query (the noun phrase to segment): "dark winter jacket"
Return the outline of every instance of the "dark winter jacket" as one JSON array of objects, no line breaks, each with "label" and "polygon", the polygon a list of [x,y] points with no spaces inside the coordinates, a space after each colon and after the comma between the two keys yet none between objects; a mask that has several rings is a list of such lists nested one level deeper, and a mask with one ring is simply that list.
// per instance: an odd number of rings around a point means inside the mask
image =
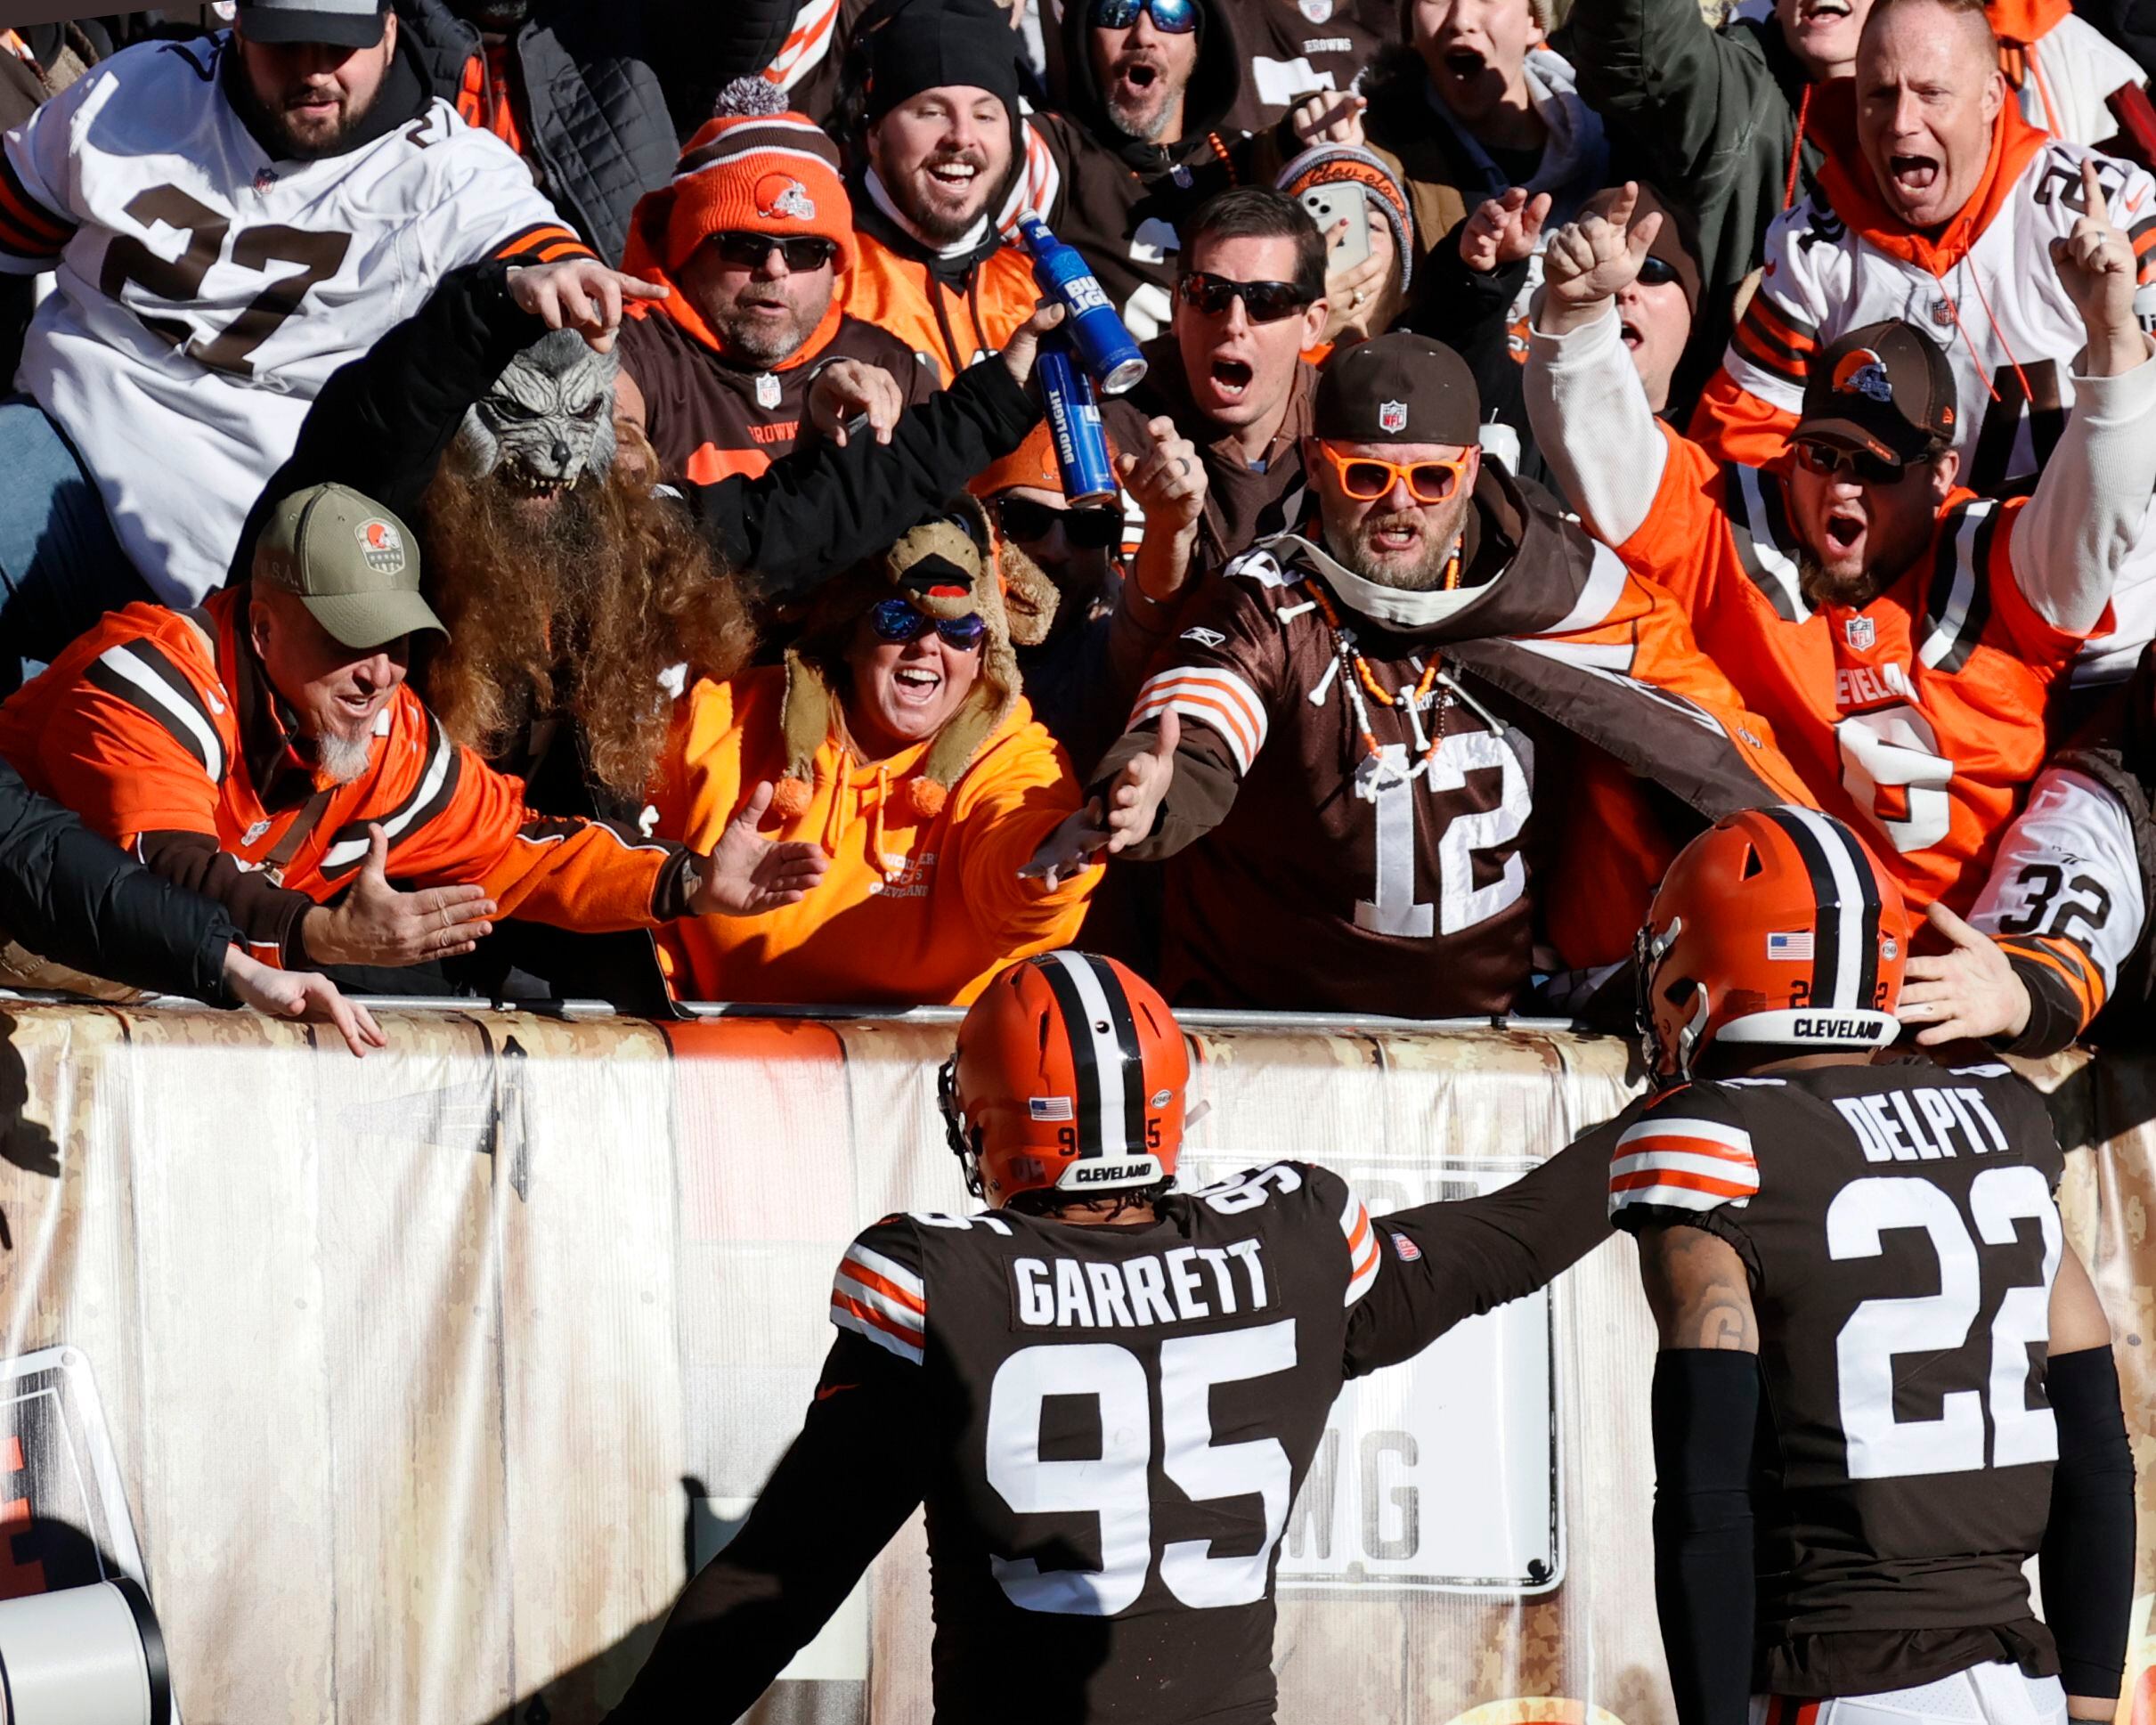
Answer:
[{"label": "dark winter jacket", "polygon": [[1767,230],[1785,206],[1794,153],[1799,153],[1796,197],[1804,196],[1823,159],[1816,142],[1797,135],[1809,76],[1773,21],[1735,18],[1720,32],[1705,24],[1696,0],[1577,0],[1567,19],[1568,54],[1577,69],[1580,94],[1601,113],[1614,141],[1656,184],[1682,189],[1697,216],[1702,287],[1692,353],[1720,354],[1729,332],[1731,295],[1761,260]]},{"label": "dark winter jacket", "polygon": [[237,1004],[223,975],[226,949],[242,938],[221,906],[156,875],[84,825],[73,810],[30,791],[12,767],[0,760],[0,936],[13,939],[39,956],[90,974],[155,992],[187,995],[221,1006]]},{"label": "dark winter jacket", "polygon": [[[620,258],[636,199],[671,177],[682,139],[708,116],[715,92],[728,79],[758,72],[773,59],[792,22],[793,0],[729,0],[721,7],[685,0],[536,0],[511,43],[523,148],[542,188],[563,216],[608,261]],[[395,0],[402,32],[427,71],[435,94],[456,105],[471,61],[484,53],[480,30],[442,0]]]},{"label": "dark winter jacket", "polygon": [[[759,598],[777,601],[802,597],[828,576],[887,548],[901,532],[1021,443],[1038,417],[1039,408],[999,364],[972,367],[953,386],[903,415],[887,447],[861,436],[842,448],[819,442],[752,479],[739,475],[681,489],[720,557]],[[310,410],[294,450],[250,511],[228,580],[247,579],[260,525],[278,500],[308,484],[333,481],[349,485],[408,519],[418,519],[421,497],[468,408],[484,395],[515,354],[543,332],[539,321],[517,307],[505,289],[506,267],[488,263],[450,273],[420,311],[332,376]]]},{"label": "dark winter jacket", "polygon": [[1088,45],[1087,7],[1065,7],[1063,37],[1070,100],[1068,114],[1035,115],[1030,123],[1054,160],[1059,181],[1046,215],[1058,237],[1083,252],[1112,301],[1142,341],[1167,325],[1181,225],[1213,194],[1239,183],[1269,185],[1280,162],[1273,142],[1229,128],[1228,117],[1241,95],[1244,57],[1223,0],[1198,0],[1204,15],[1199,59],[1186,94],[1182,134],[1176,142],[1156,144],[1128,137],[1109,118],[1095,77]]}]

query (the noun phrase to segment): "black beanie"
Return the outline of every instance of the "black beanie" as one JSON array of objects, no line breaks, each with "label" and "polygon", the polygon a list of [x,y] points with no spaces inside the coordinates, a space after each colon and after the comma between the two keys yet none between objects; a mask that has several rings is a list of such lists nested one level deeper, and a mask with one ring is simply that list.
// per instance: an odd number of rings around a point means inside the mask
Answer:
[{"label": "black beanie", "polygon": [[1018,36],[1010,27],[1009,13],[994,0],[916,0],[896,12],[875,33],[870,49],[866,118],[872,125],[896,106],[929,89],[953,86],[979,87],[1001,99],[1014,126],[1019,118]]}]

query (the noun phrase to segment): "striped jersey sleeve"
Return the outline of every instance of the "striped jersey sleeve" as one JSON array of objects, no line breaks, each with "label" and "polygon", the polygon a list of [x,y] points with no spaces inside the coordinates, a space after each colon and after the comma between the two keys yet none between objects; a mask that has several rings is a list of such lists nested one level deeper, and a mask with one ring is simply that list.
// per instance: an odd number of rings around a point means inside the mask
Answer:
[{"label": "striped jersey sleeve", "polygon": [[77,111],[100,83],[94,73],[33,111],[22,125],[7,133],[0,148],[0,273],[21,274],[50,270],[79,226],[68,201],[70,133]]},{"label": "striped jersey sleeve", "polygon": [[1344,1305],[1351,1307],[1366,1296],[1376,1283],[1381,1263],[1378,1237],[1365,1205],[1351,1186],[1346,1191],[1339,1222],[1349,1256],[1349,1276],[1343,1298]]},{"label": "striped jersey sleeve", "polygon": [[1195,725],[1220,741],[1240,777],[1248,777],[1268,736],[1273,696],[1284,663],[1283,624],[1263,580],[1235,574],[1251,557],[1231,567],[1231,578],[1212,583],[1206,596],[1185,616],[1187,626],[1157,657],[1151,674],[1141,688],[1129,719],[1129,729],[1156,724],[1164,713],[1172,710],[1185,728]]},{"label": "striped jersey sleeve", "polygon": [[925,1347],[926,1310],[924,1264],[912,1224],[904,1217],[892,1216],[866,1229],[847,1248],[834,1275],[830,1303],[831,1320],[837,1328],[852,1331],[909,1363],[922,1364]]},{"label": "striped jersey sleeve", "polygon": [[1608,1181],[1608,1210],[1613,1225],[1630,1228],[1649,1223],[1688,1219],[1726,1208],[1743,1208],[1758,1192],[1761,1179],[1751,1135],[1729,1093],[1714,1085],[1691,1085],[1656,1099],[1618,1134],[1612,1153]]}]

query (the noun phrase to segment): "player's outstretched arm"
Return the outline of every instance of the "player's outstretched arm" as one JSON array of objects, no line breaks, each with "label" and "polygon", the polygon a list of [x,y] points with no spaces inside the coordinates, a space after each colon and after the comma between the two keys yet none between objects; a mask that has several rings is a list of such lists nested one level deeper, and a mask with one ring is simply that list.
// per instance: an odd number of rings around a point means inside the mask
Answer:
[{"label": "player's outstretched arm", "polygon": [[746,1523],[728,1545],[692,1578],[667,1618],[651,1655],[606,1725],[673,1725],[680,1720],[733,1721],[745,1711],[832,1615],[875,1557],[922,1500],[920,1371],[851,1332],[842,1332],[832,1347],[801,1431],[766,1484]]},{"label": "player's outstretched arm", "polygon": [[1656,1485],[1654,1513],[1656,1604],[1680,1725],[1744,1725],[1748,1717],[1755,1603],[1752,1514],[1747,1485],[1758,1399],[1758,1331],[1744,1264],[1728,1241],[1680,1223],[1639,1229],[1641,1278],[1661,1338],[1650,1401]]},{"label": "player's outstretched arm", "polygon": [[2071,1716],[2087,1721],[2110,1720],[2116,1711],[2130,1623],[2135,1565],[2135,1479],[2109,1326],[2086,1272],[2070,1244],[2064,1249],[2052,1293],[2046,1387],[2057,1427],[2058,1457],[2053,1477],[2049,1522],[2038,1559],[2046,1619],[2057,1642]]},{"label": "player's outstretched arm", "polygon": [[[1412,1358],[1457,1323],[1540,1289],[1608,1236],[1607,1191],[1611,1139],[1599,1128],[1501,1191],[1478,1198],[1434,1203],[1394,1212],[1376,1220],[1381,1250],[1379,1279],[1350,1319],[1346,1370],[1351,1377]],[[1406,1258],[1384,1236],[1405,1235],[1419,1251]]]}]

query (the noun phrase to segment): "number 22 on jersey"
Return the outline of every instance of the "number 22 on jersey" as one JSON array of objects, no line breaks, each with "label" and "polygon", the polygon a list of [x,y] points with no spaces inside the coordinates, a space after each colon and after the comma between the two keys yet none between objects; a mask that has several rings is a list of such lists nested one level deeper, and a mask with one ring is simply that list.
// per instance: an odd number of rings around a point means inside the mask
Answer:
[{"label": "number 22 on jersey", "polygon": [[[1888,1232],[1922,1229],[1937,1260],[1939,1292],[1859,1303],[1836,1338],[1839,1410],[1851,1480],[1980,1470],[1987,1466],[1986,1406],[1990,1415],[1989,1466],[2006,1467],[2056,1459],[2056,1428],[2050,1409],[2026,1406],[2030,1347],[2047,1339],[2050,1289],[2060,1261],[2062,1230],[2045,1176],[2037,1168],[2022,1165],[1986,1168],[1968,1187],[1968,1221],[1948,1192],[1919,1176],[1875,1176],[1856,1179],[1835,1196],[1825,1218],[1829,1257],[1843,1261],[1878,1257]],[[1947,1391],[1940,1398],[1939,1417],[1927,1420],[1896,1419],[1896,1355],[1950,1354],[1966,1344],[1982,1307],[1981,1249],[2013,1245],[2020,1219],[2036,1220],[2043,1240],[2041,1281],[2005,1289],[1989,1326],[1989,1357],[1986,1387]]]},{"label": "number 22 on jersey", "polygon": [[[1119,1344],[1061,1344],[1030,1346],[1010,1355],[994,1375],[987,1420],[987,1477],[1015,1514],[1094,1515],[1100,1528],[1100,1568],[1042,1571],[1034,1558],[991,1558],[997,1583],[1015,1606],[1045,1613],[1106,1616],[1123,1611],[1138,1600],[1154,1561],[1151,1480],[1153,1387],[1139,1355]],[[1214,1557],[1208,1540],[1172,1542],[1158,1553],[1161,1582],[1181,1604],[1194,1609],[1246,1605],[1264,1599],[1273,1554],[1291,1507],[1292,1467],[1284,1447],[1272,1436],[1221,1445],[1213,1443],[1209,1395],[1213,1386],[1287,1372],[1298,1363],[1293,1318],[1229,1331],[1164,1339],[1159,1345],[1159,1394],[1162,1473],[1192,1501],[1255,1497],[1263,1501],[1263,1540],[1249,1554]],[[1049,1396],[1090,1398],[1097,1406],[1101,1445],[1097,1459],[1044,1460],[1041,1453],[1045,1403]]]}]

